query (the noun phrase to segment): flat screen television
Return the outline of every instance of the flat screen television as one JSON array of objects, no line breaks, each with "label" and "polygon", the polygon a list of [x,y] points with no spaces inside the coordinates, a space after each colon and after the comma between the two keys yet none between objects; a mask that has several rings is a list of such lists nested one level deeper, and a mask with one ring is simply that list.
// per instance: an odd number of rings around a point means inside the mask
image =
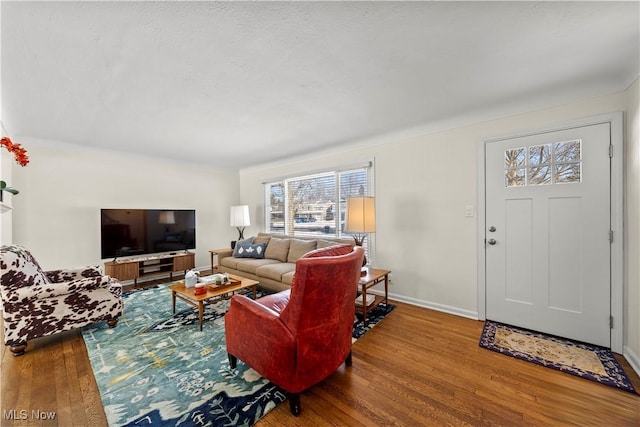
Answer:
[{"label": "flat screen television", "polygon": [[195,249],[196,235],[196,215],[195,210],[157,209],[101,209],[101,259],[158,253],[186,251],[190,249]]}]

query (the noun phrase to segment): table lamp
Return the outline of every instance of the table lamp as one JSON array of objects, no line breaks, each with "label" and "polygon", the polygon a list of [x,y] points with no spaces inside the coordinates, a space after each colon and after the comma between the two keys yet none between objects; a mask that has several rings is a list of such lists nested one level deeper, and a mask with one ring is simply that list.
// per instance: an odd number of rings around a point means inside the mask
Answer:
[{"label": "table lamp", "polygon": [[[352,233],[356,246],[363,246],[364,241],[368,233],[372,233],[376,231],[375,209],[375,198],[372,196],[358,196],[356,197],[348,197],[347,200],[345,227],[345,232]],[[363,259],[363,269],[367,262],[366,255]]]},{"label": "table lamp", "polygon": [[[231,206],[230,213],[230,226],[236,227],[239,233],[239,237],[238,240],[242,240],[244,238],[243,233],[245,227],[250,225],[249,209],[248,205],[240,205],[238,206]],[[231,241],[231,248],[234,249],[235,247],[236,241]]]}]

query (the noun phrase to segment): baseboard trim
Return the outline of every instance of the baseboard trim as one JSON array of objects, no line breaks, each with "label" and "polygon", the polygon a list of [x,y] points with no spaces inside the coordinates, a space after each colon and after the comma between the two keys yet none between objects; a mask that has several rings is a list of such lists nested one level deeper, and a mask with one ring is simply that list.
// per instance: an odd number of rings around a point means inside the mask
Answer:
[{"label": "baseboard trim", "polygon": [[629,363],[635,372],[640,376],[640,357],[627,346],[623,346],[623,355],[625,358]]},{"label": "baseboard trim", "polygon": [[[475,320],[479,319],[477,311],[466,310],[455,307],[404,296],[396,294],[389,293],[388,297],[393,300],[424,308],[432,309],[433,310],[463,317]],[[369,293],[384,296],[384,291],[376,290],[368,290],[367,293]]]}]

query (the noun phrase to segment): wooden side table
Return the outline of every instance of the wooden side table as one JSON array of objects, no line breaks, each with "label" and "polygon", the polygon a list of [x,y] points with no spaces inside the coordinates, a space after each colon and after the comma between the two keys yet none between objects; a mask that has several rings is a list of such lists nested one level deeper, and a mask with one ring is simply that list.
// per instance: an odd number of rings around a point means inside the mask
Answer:
[{"label": "wooden side table", "polygon": [[214,262],[216,257],[219,253],[231,251],[233,250],[229,247],[226,248],[212,249],[209,250],[211,259],[211,269],[213,274],[216,270],[217,272],[218,264]]},{"label": "wooden side table", "polygon": [[[362,306],[356,305],[356,312],[361,312],[363,316],[363,321],[366,321],[367,313],[383,302],[386,306],[388,303],[388,286],[390,270],[370,268],[367,269],[367,274],[360,278],[359,285],[361,292],[360,298],[362,298]],[[370,288],[382,282],[384,280],[384,297],[376,295],[373,303],[368,306],[366,305],[367,291]]]}]

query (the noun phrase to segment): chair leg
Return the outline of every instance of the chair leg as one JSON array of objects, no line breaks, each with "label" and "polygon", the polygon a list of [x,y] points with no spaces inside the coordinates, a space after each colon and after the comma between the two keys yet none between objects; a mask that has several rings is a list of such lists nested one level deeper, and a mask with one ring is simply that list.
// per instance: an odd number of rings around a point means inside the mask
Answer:
[{"label": "chair leg", "polygon": [[237,365],[237,357],[233,356],[232,354],[228,353],[228,358],[230,366],[231,369],[235,369]]},{"label": "chair leg", "polygon": [[350,351],[345,360],[345,365],[348,366],[352,366],[352,352]]},{"label": "chair leg", "polygon": [[25,343],[21,343],[15,344],[10,346],[10,349],[14,356],[20,356],[25,354],[27,346],[27,342],[23,342]]},{"label": "chair leg", "polygon": [[289,400],[291,413],[295,416],[299,416],[301,412],[300,394],[298,393],[288,393],[288,398]]},{"label": "chair leg", "polygon": [[118,317],[114,318],[111,318],[107,320],[107,323],[110,328],[112,328],[116,327],[117,324],[119,319]]}]

